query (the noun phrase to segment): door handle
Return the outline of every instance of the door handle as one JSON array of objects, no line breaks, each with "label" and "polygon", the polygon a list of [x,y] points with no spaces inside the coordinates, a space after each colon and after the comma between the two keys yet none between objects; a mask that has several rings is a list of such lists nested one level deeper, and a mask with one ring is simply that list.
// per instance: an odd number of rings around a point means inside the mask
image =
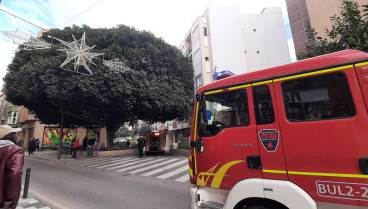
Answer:
[{"label": "door handle", "polygon": [[261,160],[259,155],[251,155],[247,156],[247,162],[248,168],[253,169],[262,169]]},{"label": "door handle", "polygon": [[360,158],[359,159],[359,165],[360,169],[363,174],[368,174],[368,157],[362,157]]}]

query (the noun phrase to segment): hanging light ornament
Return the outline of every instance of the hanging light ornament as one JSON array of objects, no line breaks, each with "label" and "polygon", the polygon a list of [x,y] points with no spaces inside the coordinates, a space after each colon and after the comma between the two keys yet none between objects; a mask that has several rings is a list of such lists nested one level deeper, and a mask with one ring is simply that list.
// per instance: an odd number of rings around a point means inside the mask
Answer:
[{"label": "hanging light ornament", "polygon": [[133,70],[127,66],[125,62],[121,61],[117,58],[114,58],[116,59],[105,61],[107,60],[103,60],[103,64],[109,68],[111,70],[116,73],[123,73],[129,70]]},{"label": "hanging light ornament", "polygon": [[74,60],[74,71],[79,72],[79,66],[81,65],[87,70],[89,74],[93,75],[93,74],[89,67],[87,63],[88,62],[94,65],[96,65],[96,64],[92,62],[92,59],[98,56],[100,56],[104,54],[105,53],[92,53],[90,52],[95,46],[90,47],[86,45],[85,40],[85,33],[84,31],[82,38],[79,43],[74,36],[72,36],[74,40],[74,41],[69,43],[57,38],[54,38],[69,48],[65,49],[59,49],[59,51],[65,51],[68,57],[60,66],[60,68],[63,68],[67,64]]}]

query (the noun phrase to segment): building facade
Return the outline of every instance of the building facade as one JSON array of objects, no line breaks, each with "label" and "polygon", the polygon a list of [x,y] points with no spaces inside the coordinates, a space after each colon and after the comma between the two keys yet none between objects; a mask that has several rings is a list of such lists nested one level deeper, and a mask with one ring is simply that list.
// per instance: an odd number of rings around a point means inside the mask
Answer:
[{"label": "building facade", "polygon": [[224,5],[210,5],[202,15],[198,17],[189,32],[180,46],[180,49],[185,56],[192,59],[195,75],[194,74],[196,90],[203,85],[213,82],[213,75],[218,72],[229,71],[235,74],[241,74],[258,70],[290,62],[290,54],[288,48],[287,38],[281,8],[264,8],[260,14],[242,14],[238,6]]},{"label": "building facade", "polygon": [[[318,35],[324,38],[326,37],[325,31],[326,27],[330,29],[332,25],[330,17],[336,15],[340,15],[341,10],[341,6],[342,0],[286,0],[286,2],[290,24],[292,35],[293,37],[296,54],[305,51],[305,45],[307,41],[307,37],[306,30],[309,23],[313,29],[314,28]],[[368,4],[368,0],[355,0],[358,4],[363,5]]]}]

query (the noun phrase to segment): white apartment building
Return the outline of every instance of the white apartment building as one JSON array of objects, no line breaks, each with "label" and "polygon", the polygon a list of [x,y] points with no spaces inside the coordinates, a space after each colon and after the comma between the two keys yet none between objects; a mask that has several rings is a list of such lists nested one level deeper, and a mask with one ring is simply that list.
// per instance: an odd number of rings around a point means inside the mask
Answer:
[{"label": "white apartment building", "polygon": [[211,5],[206,10],[203,15],[198,17],[179,48],[185,56],[192,58],[193,66],[195,70],[195,85],[196,89],[203,85],[213,82],[213,74],[223,71],[229,71],[235,74],[241,74],[258,70],[290,62],[290,55],[288,47],[287,38],[281,8],[266,8],[262,10],[260,14],[241,14],[238,6],[226,5]]}]

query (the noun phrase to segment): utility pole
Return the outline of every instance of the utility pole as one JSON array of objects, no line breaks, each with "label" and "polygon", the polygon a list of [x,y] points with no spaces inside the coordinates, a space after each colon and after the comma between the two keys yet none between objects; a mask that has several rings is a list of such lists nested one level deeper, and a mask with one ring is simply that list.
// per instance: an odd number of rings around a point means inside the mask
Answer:
[{"label": "utility pole", "polygon": [[63,106],[61,106],[61,118],[60,129],[59,144],[57,152],[57,159],[60,159],[61,157],[62,140],[63,138]]}]

